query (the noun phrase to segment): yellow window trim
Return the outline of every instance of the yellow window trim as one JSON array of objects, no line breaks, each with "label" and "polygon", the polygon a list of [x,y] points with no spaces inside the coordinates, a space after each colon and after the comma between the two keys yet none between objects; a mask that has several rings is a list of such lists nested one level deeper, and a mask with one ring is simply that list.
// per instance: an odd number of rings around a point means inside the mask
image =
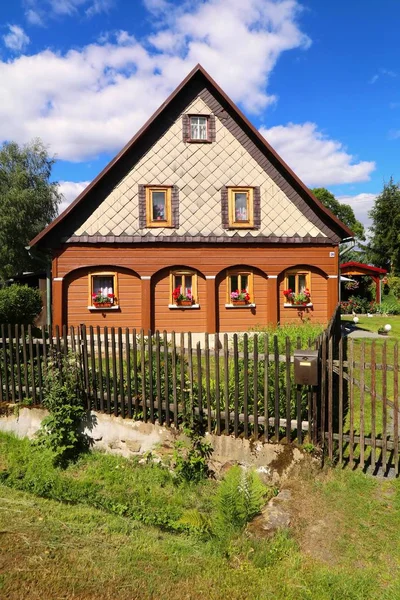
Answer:
[{"label": "yellow window trim", "polygon": [[[251,187],[228,187],[228,209],[229,227],[240,228],[250,228],[254,227],[254,204],[253,200],[254,194],[254,189]],[[236,221],[235,218],[235,202],[234,204],[235,193],[247,193],[247,213],[249,217],[249,221]]]},{"label": "yellow window trim", "polygon": [[88,277],[88,306],[92,306],[92,295],[95,291],[93,285],[94,277],[113,277],[114,301],[116,305],[120,305],[119,304],[118,281],[117,272],[105,271],[97,272],[89,272]]},{"label": "yellow window trim", "polygon": [[312,293],[311,286],[311,272],[309,271],[298,269],[300,270],[291,270],[285,272],[285,285],[284,290],[289,289],[289,276],[295,276],[295,290],[292,291],[296,294],[300,293],[299,286],[299,280],[298,275],[304,275],[306,279],[306,288]]},{"label": "yellow window trim", "polygon": [[185,270],[170,271],[170,286],[169,303],[174,303],[173,294],[174,289],[176,288],[175,279],[176,276],[182,276],[182,287],[186,287],[184,281],[185,276],[192,276],[192,283],[191,290],[194,303],[198,304],[197,285],[197,274],[195,271]]},{"label": "yellow window trim", "polygon": [[255,302],[254,296],[253,279],[253,271],[233,270],[227,270],[227,304],[230,304],[232,302],[231,297],[231,292],[236,290],[231,290],[231,276],[238,276],[239,278],[243,275],[248,277],[248,292],[250,296],[250,302],[253,303]]},{"label": "yellow window trim", "polygon": [[[145,186],[146,194],[146,227],[151,228],[172,227],[172,215],[171,198],[171,194],[172,186]],[[166,220],[153,220],[153,212],[152,193],[154,192],[165,192],[166,204]]]}]

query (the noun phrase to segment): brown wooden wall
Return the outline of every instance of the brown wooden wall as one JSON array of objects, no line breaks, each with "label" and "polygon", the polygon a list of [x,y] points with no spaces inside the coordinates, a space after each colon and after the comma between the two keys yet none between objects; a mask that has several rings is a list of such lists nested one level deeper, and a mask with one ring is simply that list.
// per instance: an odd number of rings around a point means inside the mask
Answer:
[{"label": "brown wooden wall", "polygon": [[[53,259],[53,324],[78,325],[82,323],[97,325],[141,327],[151,329],[200,332],[205,331],[243,331],[260,324],[294,321],[301,321],[297,309],[283,309],[283,272],[298,265],[307,265],[312,271],[312,299],[314,306],[308,315],[316,322],[327,323],[338,301],[338,247],[329,245],[316,246],[272,244],[268,246],[254,244],[250,245],[227,243],[223,245],[140,244],[127,246],[107,245],[69,245],[58,252]],[[88,311],[88,271],[94,267],[100,270],[112,270],[118,273],[121,310],[100,313]],[[225,269],[243,265],[254,270],[254,283],[255,309],[225,308],[226,292]],[[179,268],[198,270],[199,309],[169,309],[169,270]]]},{"label": "brown wooden wall", "polygon": [[[196,302],[200,305],[199,309],[176,308],[171,309],[167,306],[171,303],[170,294],[170,267],[163,270],[155,276],[152,285],[152,303],[153,307],[152,318],[152,329],[155,330],[203,332],[206,331],[206,308],[207,304],[206,291],[206,281],[203,275],[197,272],[197,295]],[[185,267],[186,270],[191,267]]]},{"label": "brown wooden wall", "polygon": [[89,271],[95,274],[95,269],[83,268],[73,272],[65,278],[64,287],[64,299],[63,314],[64,322],[69,326],[76,326],[83,324],[96,326],[141,327],[141,279],[134,273],[126,269],[107,265],[99,266],[98,271],[116,271],[118,279],[119,310],[105,311],[92,311],[88,309]]},{"label": "brown wooden wall", "polygon": [[325,323],[330,320],[331,314],[328,315],[329,306],[328,305],[328,278],[316,269],[308,265],[302,265],[302,269],[311,271],[311,300],[313,307],[302,310],[295,308],[284,307],[285,299],[283,292],[285,286],[284,275],[280,276],[278,280],[279,284],[279,320],[281,324],[298,322],[302,319],[308,319],[316,323]]},{"label": "brown wooden wall", "polygon": [[[221,273],[217,279],[218,297],[218,315],[219,331],[224,332],[246,331],[258,325],[265,326],[268,322],[267,306],[268,302],[268,295],[267,276],[256,269],[253,274],[253,300],[256,305],[254,308],[226,308],[227,298],[227,281],[225,272]],[[248,266],[243,270],[249,270]]]}]

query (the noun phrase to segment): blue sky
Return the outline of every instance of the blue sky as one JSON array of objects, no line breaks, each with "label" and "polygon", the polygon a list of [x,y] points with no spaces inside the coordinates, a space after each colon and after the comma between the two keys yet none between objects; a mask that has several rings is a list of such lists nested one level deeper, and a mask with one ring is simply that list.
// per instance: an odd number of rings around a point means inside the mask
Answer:
[{"label": "blue sky", "polygon": [[400,142],[400,88],[399,44],[400,3],[390,0],[363,0],[325,2],[319,0],[105,0],[14,0],[0,5],[1,141],[15,139],[22,144],[39,135],[58,159],[53,176],[60,181],[66,204],[100,171],[197,62],[201,63],[236,102],[308,186],[326,186],[341,199],[352,205],[358,218],[365,223],[374,198],[391,175],[400,180],[398,161]]}]

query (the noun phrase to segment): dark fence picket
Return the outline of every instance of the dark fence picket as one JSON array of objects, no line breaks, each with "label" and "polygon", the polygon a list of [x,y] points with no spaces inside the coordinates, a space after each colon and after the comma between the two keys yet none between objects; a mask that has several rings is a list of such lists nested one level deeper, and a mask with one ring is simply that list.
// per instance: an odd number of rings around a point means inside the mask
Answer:
[{"label": "dark fence picket", "polygon": [[35,370],[34,350],[33,343],[32,327],[30,324],[28,327],[28,332],[29,354],[29,358],[30,364],[31,378],[32,400],[35,405],[37,401],[36,387]]},{"label": "dark fence picket", "polygon": [[[20,355],[20,336],[19,325],[15,325],[15,345],[16,367],[16,371],[18,394],[18,399],[20,403],[23,399],[22,378],[21,366]],[[38,367],[41,368],[42,361],[38,361]],[[40,402],[42,402],[42,393],[40,397]]]},{"label": "dark fence picket", "polygon": [[104,412],[104,392],[103,369],[103,359],[102,344],[100,328],[98,325],[96,329],[97,345],[97,352],[98,374],[98,380],[99,402],[99,408],[101,412]]},{"label": "dark fence picket", "polygon": [[128,418],[132,419],[133,417],[132,395],[131,372],[131,361],[130,338],[130,333],[129,328],[125,328],[125,350],[126,372],[126,382],[127,404]]},{"label": "dark fence picket", "polygon": [[[170,408],[169,385],[169,376],[170,378],[169,369],[169,364],[168,344],[167,333],[165,330],[163,333],[163,351],[164,373],[164,392],[165,414],[165,423],[168,428],[171,424],[170,419]],[[201,385],[201,382],[198,383]]]},{"label": "dark fence picket", "polygon": [[228,336],[225,332],[223,340],[224,368],[224,396],[225,416],[224,418],[225,422],[225,426],[224,433],[229,436],[230,426],[230,421],[229,382],[229,343]]},{"label": "dark fence picket", "polygon": [[118,327],[118,364],[119,386],[120,410],[121,417],[125,418],[126,414],[125,397],[125,384],[124,367],[123,344],[123,335],[122,328]]}]

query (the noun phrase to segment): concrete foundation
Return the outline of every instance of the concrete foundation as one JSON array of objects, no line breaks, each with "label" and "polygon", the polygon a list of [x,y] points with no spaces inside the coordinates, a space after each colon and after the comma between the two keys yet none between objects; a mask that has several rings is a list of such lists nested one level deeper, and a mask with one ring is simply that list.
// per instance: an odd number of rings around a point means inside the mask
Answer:
[{"label": "concrete foundation", "polygon": [[[99,413],[92,412],[89,419],[89,424],[84,430],[93,440],[95,449],[122,455],[126,457],[141,455],[151,451],[154,456],[167,454],[172,451],[173,445],[176,440],[183,437],[176,429]],[[224,472],[233,464],[239,464],[245,467],[255,467],[265,482],[279,483],[287,478],[293,466],[303,460],[304,455],[301,450],[291,445],[255,443],[251,440],[247,440],[230,436],[219,436],[206,434],[206,440],[210,442],[213,448],[210,465],[216,476],[223,476]],[[40,408],[16,408],[10,407],[0,417],[0,431],[13,433],[19,437],[33,438],[47,412]]]}]

